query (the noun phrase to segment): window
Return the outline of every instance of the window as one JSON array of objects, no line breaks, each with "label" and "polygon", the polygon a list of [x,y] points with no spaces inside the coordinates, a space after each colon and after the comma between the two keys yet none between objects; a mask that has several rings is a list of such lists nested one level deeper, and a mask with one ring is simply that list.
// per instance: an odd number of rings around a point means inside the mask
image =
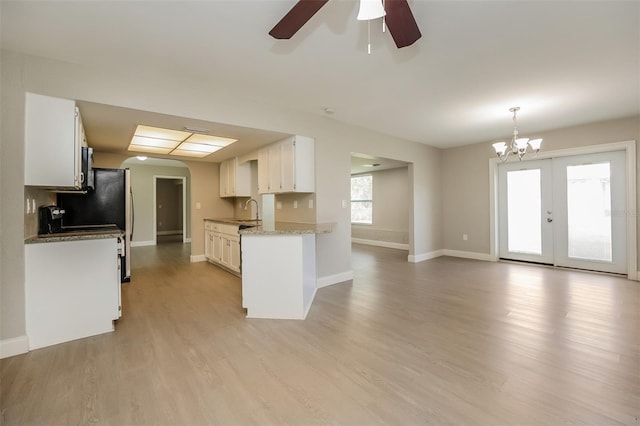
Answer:
[{"label": "window", "polygon": [[368,224],[372,224],[372,201],[373,195],[372,186],[373,180],[371,175],[351,176],[351,223]]}]

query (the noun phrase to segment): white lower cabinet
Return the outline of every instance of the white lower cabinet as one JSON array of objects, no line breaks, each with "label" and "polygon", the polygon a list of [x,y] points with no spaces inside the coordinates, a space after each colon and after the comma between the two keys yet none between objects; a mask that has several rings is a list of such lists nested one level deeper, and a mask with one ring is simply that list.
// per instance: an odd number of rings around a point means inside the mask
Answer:
[{"label": "white lower cabinet", "polygon": [[205,221],[205,258],[212,263],[222,266],[238,275],[241,271],[240,250],[240,237],[238,231],[239,225],[224,224],[211,221]]},{"label": "white lower cabinet", "polygon": [[120,317],[120,282],[118,250],[118,238],[100,239],[25,244],[25,275],[26,327],[29,344],[29,349],[35,349],[107,332],[114,331],[113,321]]}]

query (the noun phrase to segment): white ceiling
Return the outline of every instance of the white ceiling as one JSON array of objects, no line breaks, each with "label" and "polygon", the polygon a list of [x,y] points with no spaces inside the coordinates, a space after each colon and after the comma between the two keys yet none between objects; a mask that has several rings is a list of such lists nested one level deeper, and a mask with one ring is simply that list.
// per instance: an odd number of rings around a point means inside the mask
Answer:
[{"label": "white ceiling", "polygon": [[[520,105],[519,128],[526,137],[545,130],[640,114],[640,1],[442,1],[408,0],[424,37],[409,47],[397,50],[390,35],[381,33],[378,21],[371,27],[373,54],[367,55],[367,24],[356,20],[356,0],[331,0],[290,40],[274,40],[267,33],[297,0],[130,1],[1,1],[2,48],[94,67],[125,67],[139,71],[149,70],[201,82],[206,88],[217,88],[322,116],[326,107],[335,108],[334,119],[441,148],[502,139],[510,135],[512,123],[508,107]],[[91,145],[125,144],[138,113],[85,102],[81,107]],[[181,117],[174,125],[215,126],[225,137],[240,133],[256,147],[282,135],[211,123],[183,123],[189,117]],[[157,122],[171,122],[170,117],[154,115]]]}]

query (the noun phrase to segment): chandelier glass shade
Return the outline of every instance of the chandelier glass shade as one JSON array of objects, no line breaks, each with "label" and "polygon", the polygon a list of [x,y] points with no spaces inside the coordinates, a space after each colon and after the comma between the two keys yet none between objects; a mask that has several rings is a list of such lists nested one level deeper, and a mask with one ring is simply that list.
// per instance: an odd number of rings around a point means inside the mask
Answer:
[{"label": "chandelier glass shade", "polygon": [[520,108],[521,107],[513,107],[508,110],[513,113],[513,117],[514,127],[511,142],[497,142],[492,145],[497,155],[502,161],[506,161],[510,154],[517,155],[520,160],[527,154],[529,147],[534,154],[539,152],[541,147],[542,139],[532,139],[519,137],[519,133],[517,127],[516,115]]}]

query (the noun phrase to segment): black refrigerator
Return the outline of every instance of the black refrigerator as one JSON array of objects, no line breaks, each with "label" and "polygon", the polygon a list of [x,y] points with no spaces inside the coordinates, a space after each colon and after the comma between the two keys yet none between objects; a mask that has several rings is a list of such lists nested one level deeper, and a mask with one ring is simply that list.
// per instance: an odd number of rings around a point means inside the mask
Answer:
[{"label": "black refrigerator", "polygon": [[131,260],[130,256],[131,240],[133,233],[133,199],[130,181],[130,169],[123,169],[93,168],[94,178],[94,189],[83,194],[61,193],[57,194],[57,205],[65,211],[62,226],[75,226],[115,225],[124,232],[124,252],[121,256],[121,282],[129,282],[131,277]]}]

